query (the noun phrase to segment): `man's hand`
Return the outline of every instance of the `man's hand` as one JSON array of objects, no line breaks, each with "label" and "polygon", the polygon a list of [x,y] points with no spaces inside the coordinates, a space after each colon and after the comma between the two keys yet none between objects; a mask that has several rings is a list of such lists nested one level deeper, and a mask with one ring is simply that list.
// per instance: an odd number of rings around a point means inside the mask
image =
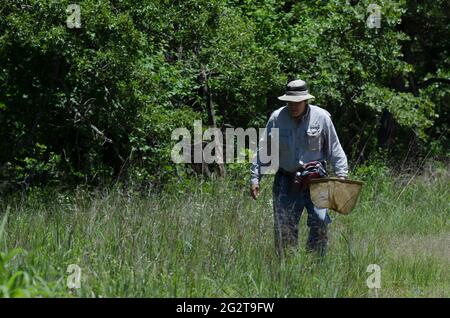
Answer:
[{"label": "man's hand", "polygon": [[254,200],[256,200],[258,198],[259,194],[259,186],[258,184],[254,184],[252,185],[251,186],[251,195]]}]

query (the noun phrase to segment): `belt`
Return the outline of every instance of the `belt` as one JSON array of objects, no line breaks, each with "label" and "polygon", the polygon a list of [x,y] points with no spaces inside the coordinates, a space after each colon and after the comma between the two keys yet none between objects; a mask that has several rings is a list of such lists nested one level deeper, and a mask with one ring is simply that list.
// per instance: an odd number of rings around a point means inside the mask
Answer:
[{"label": "belt", "polygon": [[297,172],[292,172],[285,170],[281,168],[279,168],[278,173],[279,173],[284,176],[292,178],[295,177],[296,173]]}]

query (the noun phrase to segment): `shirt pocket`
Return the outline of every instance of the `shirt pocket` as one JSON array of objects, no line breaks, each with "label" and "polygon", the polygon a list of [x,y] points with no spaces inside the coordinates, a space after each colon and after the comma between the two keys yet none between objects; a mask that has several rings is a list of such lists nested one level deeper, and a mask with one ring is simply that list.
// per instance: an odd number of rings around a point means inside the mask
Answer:
[{"label": "shirt pocket", "polygon": [[313,129],[309,128],[306,132],[307,136],[308,146],[308,150],[311,151],[320,151],[322,148],[323,141],[322,140],[322,130],[320,129]]}]

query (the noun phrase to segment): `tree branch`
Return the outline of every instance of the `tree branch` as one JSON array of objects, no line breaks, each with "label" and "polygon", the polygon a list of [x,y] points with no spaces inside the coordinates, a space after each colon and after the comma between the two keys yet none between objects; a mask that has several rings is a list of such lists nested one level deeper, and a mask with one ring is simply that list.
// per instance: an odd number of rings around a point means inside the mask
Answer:
[{"label": "tree branch", "polygon": [[424,88],[429,86],[435,83],[439,83],[446,84],[450,85],[450,79],[446,78],[430,78],[419,84],[420,89],[421,88]]}]

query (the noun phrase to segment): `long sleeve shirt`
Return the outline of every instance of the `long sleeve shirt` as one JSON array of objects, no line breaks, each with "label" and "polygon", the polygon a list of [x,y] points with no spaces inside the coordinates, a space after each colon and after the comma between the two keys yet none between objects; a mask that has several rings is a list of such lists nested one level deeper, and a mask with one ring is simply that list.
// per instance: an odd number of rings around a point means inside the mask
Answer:
[{"label": "long sleeve shirt", "polygon": [[269,165],[261,162],[259,154],[262,151],[267,151],[266,147],[270,149],[270,145],[272,141],[272,128],[278,128],[279,142],[279,167],[290,172],[294,172],[298,170],[302,164],[311,161],[329,161],[333,167],[335,175],[339,177],[347,177],[348,173],[348,169],[347,158],[340,143],[329,112],[317,106],[312,105],[308,105],[306,112],[300,120],[296,121],[291,117],[287,105],[276,110],[271,114],[253,160],[251,170],[251,184],[259,184],[262,177],[261,167]]}]

